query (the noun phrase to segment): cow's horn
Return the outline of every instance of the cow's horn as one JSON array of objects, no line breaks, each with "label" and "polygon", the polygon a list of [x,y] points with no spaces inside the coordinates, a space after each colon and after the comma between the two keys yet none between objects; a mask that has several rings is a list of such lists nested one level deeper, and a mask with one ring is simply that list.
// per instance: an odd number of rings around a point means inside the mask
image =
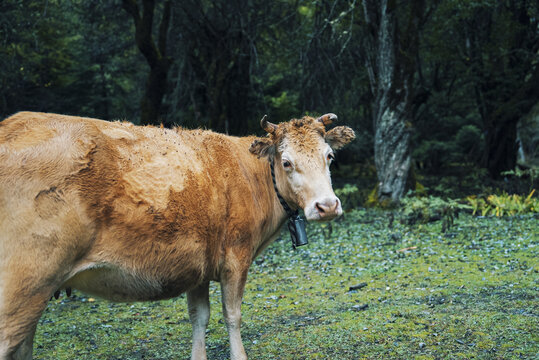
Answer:
[{"label": "cow's horn", "polygon": [[317,120],[318,121],[322,123],[326,126],[337,120],[338,116],[332,113],[328,113],[319,117]]},{"label": "cow's horn", "polygon": [[274,133],[278,126],[268,121],[267,120],[267,115],[264,115],[262,119],[261,120],[261,127],[268,133]]}]

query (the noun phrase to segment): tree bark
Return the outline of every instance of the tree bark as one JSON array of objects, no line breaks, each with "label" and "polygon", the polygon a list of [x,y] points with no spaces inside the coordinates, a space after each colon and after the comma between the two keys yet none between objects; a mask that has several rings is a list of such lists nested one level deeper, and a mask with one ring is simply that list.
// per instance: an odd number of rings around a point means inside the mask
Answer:
[{"label": "tree bark", "polygon": [[412,0],[406,31],[399,32],[395,2],[390,0],[363,0],[365,18],[368,28],[368,33],[365,37],[366,63],[372,92],[374,99],[372,106],[373,120],[375,132],[374,150],[378,181],[378,196],[380,200],[389,199],[393,202],[398,202],[406,190],[406,185],[411,163],[410,144],[410,130],[412,118],[413,92],[413,82],[416,69],[416,57],[419,39],[418,32],[419,19],[424,7],[423,0]]},{"label": "tree bark", "polygon": [[123,8],[133,17],[136,31],[135,36],[137,46],[146,59],[150,68],[150,72],[146,84],[145,93],[141,101],[141,124],[147,125],[150,124],[157,125],[161,122],[160,113],[162,101],[166,91],[167,79],[168,72],[172,63],[172,59],[166,55],[167,41],[167,34],[169,26],[171,14],[171,0],[165,1],[162,18],[159,28],[158,43],[156,44],[152,35],[153,21],[155,6],[155,0],[142,0],[143,10],[141,15],[137,0],[123,0]]}]

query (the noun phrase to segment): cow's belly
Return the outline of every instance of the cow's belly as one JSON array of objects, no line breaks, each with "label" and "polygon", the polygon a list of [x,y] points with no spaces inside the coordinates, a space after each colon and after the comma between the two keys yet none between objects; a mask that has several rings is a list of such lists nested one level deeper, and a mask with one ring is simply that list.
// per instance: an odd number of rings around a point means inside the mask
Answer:
[{"label": "cow's belly", "polygon": [[186,276],[174,278],[166,278],[154,276],[142,272],[130,270],[108,265],[99,265],[79,272],[66,282],[62,287],[71,287],[90,295],[114,301],[124,302],[125,301],[143,301],[167,299],[174,297],[196,286],[202,280],[202,274],[198,274],[191,272],[190,276]]}]

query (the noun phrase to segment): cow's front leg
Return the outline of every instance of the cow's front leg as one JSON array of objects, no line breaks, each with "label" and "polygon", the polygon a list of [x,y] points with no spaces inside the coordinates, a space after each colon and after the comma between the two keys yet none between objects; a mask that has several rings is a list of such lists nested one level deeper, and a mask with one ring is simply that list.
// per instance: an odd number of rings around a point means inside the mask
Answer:
[{"label": "cow's front leg", "polygon": [[247,268],[243,271],[227,271],[221,279],[222,296],[223,312],[229,335],[231,358],[233,360],[245,360],[247,357],[242,343],[240,330],[241,324],[241,305],[247,274]]},{"label": "cow's front leg", "polygon": [[210,315],[209,294],[209,283],[204,283],[196,288],[187,292],[188,307],[190,320],[192,325],[193,332],[192,343],[192,353],[191,360],[206,360],[205,335]]}]

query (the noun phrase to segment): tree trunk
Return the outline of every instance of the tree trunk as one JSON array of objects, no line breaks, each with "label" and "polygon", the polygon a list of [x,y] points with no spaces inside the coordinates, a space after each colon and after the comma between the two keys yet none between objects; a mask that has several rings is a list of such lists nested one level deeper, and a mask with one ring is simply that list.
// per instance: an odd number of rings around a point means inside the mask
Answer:
[{"label": "tree trunk", "polygon": [[160,112],[163,98],[165,94],[167,86],[167,79],[168,71],[171,64],[169,59],[161,59],[156,66],[150,68],[150,73],[146,82],[145,93],[141,101],[141,124],[148,125],[157,125],[162,122]]},{"label": "tree trunk", "polygon": [[206,89],[206,94],[208,102],[209,127],[215,131],[228,134],[229,132],[229,126],[227,114],[228,106],[228,102],[226,96],[228,81],[230,70],[229,65],[234,61],[228,57],[228,51],[222,48],[218,43],[214,47],[216,59],[212,59],[210,64],[206,67],[208,82]]},{"label": "tree trunk", "polygon": [[141,124],[147,125],[150,124],[157,125],[161,122],[160,115],[161,104],[166,91],[167,78],[168,72],[172,63],[172,59],[166,56],[166,50],[167,36],[171,14],[171,1],[165,1],[161,23],[159,27],[158,41],[157,46],[152,36],[153,20],[155,5],[155,0],[142,0],[143,10],[141,16],[137,0],[123,0],[123,8],[133,17],[136,31],[135,35],[137,46],[146,59],[150,68],[150,72],[146,84],[145,93],[141,101]]},{"label": "tree trunk", "polygon": [[389,106],[382,106],[378,110],[379,114],[375,122],[375,132],[374,147],[375,163],[377,171],[378,185],[378,196],[380,200],[389,199],[393,202],[398,202],[404,194],[411,163],[410,146],[409,144],[410,134],[405,125],[406,121],[405,115],[396,108]]},{"label": "tree trunk", "polygon": [[415,62],[418,46],[418,25],[423,6],[423,0],[414,0],[411,4],[409,21],[405,32],[399,32],[395,2],[388,0],[375,1],[371,0],[363,0],[364,11],[369,33],[365,36],[366,62],[372,92],[374,99],[372,106],[375,133],[374,150],[378,181],[378,196],[380,200],[389,199],[393,202],[398,202],[406,190],[406,185],[411,163],[410,146],[410,129],[412,119],[413,87],[413,81],[416,68]]},{"label": "tree trunk", "polygon": [[100,71],[101,91],[101,97],[97,107],[98,107],[98,117],[105,119],[110,119],[110,115],[109,106],[110,100],[107,89],[107,83],[105,73],[104,65],[100,63],[99,67]]},{"label": "tree trunk", "polygon": [[513,170],[516,165],[518,147],[516,142],[517,136],[517,122],[529,112],[537,102],[539,98],[539,65],[536,64],[532,74],[527,81],[523,83],[519,89],[507,102],[503,103],[490,114],[486,127],[486,152],[483,161],[484,164],[493,178],[499,178],[503,171]]}]

